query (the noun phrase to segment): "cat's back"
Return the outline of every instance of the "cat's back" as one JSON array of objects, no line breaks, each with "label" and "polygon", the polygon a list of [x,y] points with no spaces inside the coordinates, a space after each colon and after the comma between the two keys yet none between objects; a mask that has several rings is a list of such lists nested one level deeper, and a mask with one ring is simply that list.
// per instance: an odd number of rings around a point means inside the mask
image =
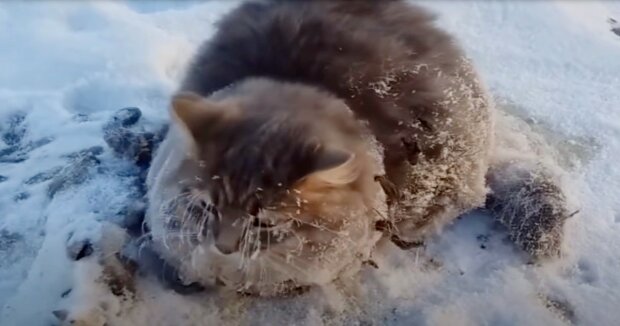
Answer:
[{"label": "cat's back", "polygon": [[[245,3],[220,20],[217,33],[198,52],[188,70],[181,88],[206,96],[248,77],[264,77],[284,81],[305,83],[327,90],[345,101],[360,119],[369,121],[372,130],[379,141],[387,150],[386,164],[403,161],[410,154],[403,145],[402,138],[424,140],[416,145],[415,150],[429,157],[434,156],[446,142],[440,137],[445,134],[460,135],[466,147],[477,147],[476,152],[482,152],[479,147],[486,147],[489,116],[486,96],[473,69],[459,47],[449,35],[435,26],[435,17],[423,9],[403,1],[334,1],[275,0]],[[466,130],[483,130],[473,135]],[[446,123],[450,121],[461,121],[459,125]]]},{"label": "cat's back", "polygon": [[395,122],[395,112],[390,113],[372,108],[372,104],[388,96],[393,97],[400,91],[415,88],[422,92],[429,88],[434,76],[419,67],[439,67],[446,75],[459,69],[456,61],[462,54],[448,35],[433,25],[434,16],[422,9],[401,1],[326,1],[274,0],[245,3],[226,16],[219,22],[217,34],[200,49],[188,71],[181,87],[185,90],[195,91],[205,96],[247,77],[258,76],[287,81],[308,83],[328,90],[347,101],[353,110],[365,118],[381,118]]}]

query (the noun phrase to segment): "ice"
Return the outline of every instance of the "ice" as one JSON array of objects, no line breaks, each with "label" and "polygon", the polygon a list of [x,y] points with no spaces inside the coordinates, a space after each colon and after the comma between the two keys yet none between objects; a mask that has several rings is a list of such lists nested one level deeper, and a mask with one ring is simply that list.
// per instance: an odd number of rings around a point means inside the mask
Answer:
[{"label": "ice", "polygon": [[[213,23],[236,3],[231,1],[166,1],[20,2],[0,2],[0,134],[9,136],[0,141],[0,152],[14,147],[24,161],[0,163],[0,307],[0,325],[54,325],[53,311],[64,305],[63,293],[72,288],[70,296],[85,302],[103,300],[111,311],[122,313],[124,319],[115,319],[113,325],[267,324],[382,323],[397,325],[425,324],[494,325],[560,325],[570,323],[584,325],[616,325],[620,319],[620,184],[620,38],[611,31],[610,17],[620,21],[620,4],[612,1],[460,1],[430,1],[423,4],[441,14],[439,25],[453,32],[476,64],[500,108],[523,122],[526,129],[543,135],[567,172],[580,214],[571,219],[567,234],[567,254],[559,261],[535,265],[506,238],[508,234],[480,212],[469,213],[428,243],[426,250],[398,251],[386,245],[388,254],[377,259],[378,269],[367,268],[360,277],[362,301],[353,303],[333,295],[330,309],[315,291],[301,298],[258,301],[245,298],[214,298],[207,295],[180,296],[149,279],[139,281],[142,298],[125,304],[98,287],[95,276],[101,272],[93,258],[72,262],[65,253],[68,237],[98,238],[104,220],[112,220],[134,200],[131,196],[135,177],[128,162],[114,155],[103,140],[103,127],[120,108],[137,107],[143,112],[139,124],[152,131],[167,120],[167,102],[197,46],[214,32]],[[53,177],[31,182],[31,177],[69,165],[68,155],[97,145],[106,148],[84,182],[59,191],[50,199],[47,192]],[[351,317],[329,311],[340,304],[356,306]],[[17,128],[10,126],[15,117],[22,120]]]}]

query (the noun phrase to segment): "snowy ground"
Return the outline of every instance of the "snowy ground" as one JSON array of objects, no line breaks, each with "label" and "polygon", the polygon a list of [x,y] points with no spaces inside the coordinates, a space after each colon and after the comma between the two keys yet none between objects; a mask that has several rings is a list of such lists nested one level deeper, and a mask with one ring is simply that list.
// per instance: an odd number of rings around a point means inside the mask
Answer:
[{"label": "snowy ground", "polygon": [[[455,33],[478,67],[500,106],[529,122],[532,128],[545,135],[564,161],[579,200],[580,214],[571,222],[568,237],[569,254],[560,261],[540,266],[530,265],[483,213],[465,216],[431,242],[427,250],[433,257],[433,263],[414,252],[397,252],[379,262],[380,270],[365,272],[363,290],[368,302],[358,304],[364,312],[352,320],[399,325],[565,325],[619,325],[620,313],[620,143],[620,36],[610,31],[614,18],[620,22],[620,3],[609,1],[472,2],[443,1],[425,4],[442,15],[441,26]],[[227,1],[200,4],[196,1],[112,2],[8,2],[0,3],[0,194],[0,307],[0,325],[50,325],[62,294],[71,287],[74,264],[64,254],[68,235],[97,235],[100,221],[115,216],[127,202],[133,180],[127,164],[106,150],[89,170],[89,179],[48,199],[49,180],[38,173],[53,172],[70,161],[65,155],[94,146],[104,146],[101,128],[117,109],[134,105],[142,109],[144,126],[156,126],[165,122],[167,100],[196,46],[213,32],[212,23],[235,3]],[[180,297],[152,286],[145,286],[145,299],[152,310],[137,310],[130,319],[112,325],[191,325],[233,323],[305,324],[338,323],[344,320],[324,315],[311,296],[290,301],[251,302],[247,300],[220,301],[204,296]]]}]

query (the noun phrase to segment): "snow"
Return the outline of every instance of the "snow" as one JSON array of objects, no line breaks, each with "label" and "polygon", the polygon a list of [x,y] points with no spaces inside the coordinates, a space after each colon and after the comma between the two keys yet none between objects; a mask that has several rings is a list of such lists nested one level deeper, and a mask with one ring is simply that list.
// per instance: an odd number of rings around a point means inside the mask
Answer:
[{"label": "snow", "polygon": [[[377,258],[378,270],[368,269],[361,275],[363,302],[354,303],[362,310],[352,320],[404,325],[416,324],[507,325],[617,324],[620,319],[620,172],[617,162],[620,158],[620,37],[610,31],[609,17],[620,19],[620,3],[609,1],[471,2],[440,1],[423,4],[441,14],[440,25],[453,32],[475,62],[499,107],[530,123],[519,130],[531,129],[545,137],[564,164],[580,213],[571,220],[567,234],[567,255],[559,261],[532,265],[481,212],[466,215],[431,241],[425,252],[388,250],[388,255]],[[98,238],[104,220],[115,214],[128,200],[131,177],[119,177],[128,165],[107,151],[100,157],[102,173],[94,173],[91,179],[48,200],[45,182],[29,185],[23,182],[34,175],[68,163],[62,156],[95,145],[104,146],[101,128],[117,109],[130,106],[141,107],[145,124],[155,126],[167,120],[166,104],[195,48],[213,33],[212,22],[236,4],[230,1],[50,2],[0,2],[0,132],[10,129],[7,120],[22,112],[26,129],[22,144],[50,137],[52,141],[27,153],[28,159],[20,163],[0,163],[0,174],[9,178],[0,183],[0,259],[0,325],[48,325],[54,322],[51,312],[62,305],[61,295],[76,282],[93,283],[98,272],[95,261],[70,262],[64,251],[68,236]],[[182,296],[161,289],[152,281],[144,280],[138,285],[144,291],[142,304],[131,307],[101,293],[95,284],[75,287],[76,298],[105,300],[112,311],[122,311],[126,317],[112,325],[167,325],[240,323],[249,324],[315,324],[352,322],[341,315],[329,313],[314,293],[302,298],[258,301],[249,299]],[[16,202],[15,195],[28,191],[30,197]],[[498,128],[515,125],[508,120]],[[335,297],[332,306],[346,299]],[[0,151],[9,147],[0,141]]]}]

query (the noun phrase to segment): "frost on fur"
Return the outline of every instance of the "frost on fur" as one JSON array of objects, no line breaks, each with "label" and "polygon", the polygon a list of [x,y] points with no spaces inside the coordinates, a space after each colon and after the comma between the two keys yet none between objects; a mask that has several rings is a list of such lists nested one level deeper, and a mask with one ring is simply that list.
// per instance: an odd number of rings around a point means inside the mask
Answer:
[{"label": "frost on fur", "polygon": [[567,208],[567,200],[559,183],[552,175],[542,168],[529,169],[523,166],[515,164],[505,164],[494,168],[490,172],[488,180],[492,192],[487,199],[486,207],[494,214],[499,222],[507,227],[511,240],[535,259],[560,256],[564,223],[572,215]]}]

